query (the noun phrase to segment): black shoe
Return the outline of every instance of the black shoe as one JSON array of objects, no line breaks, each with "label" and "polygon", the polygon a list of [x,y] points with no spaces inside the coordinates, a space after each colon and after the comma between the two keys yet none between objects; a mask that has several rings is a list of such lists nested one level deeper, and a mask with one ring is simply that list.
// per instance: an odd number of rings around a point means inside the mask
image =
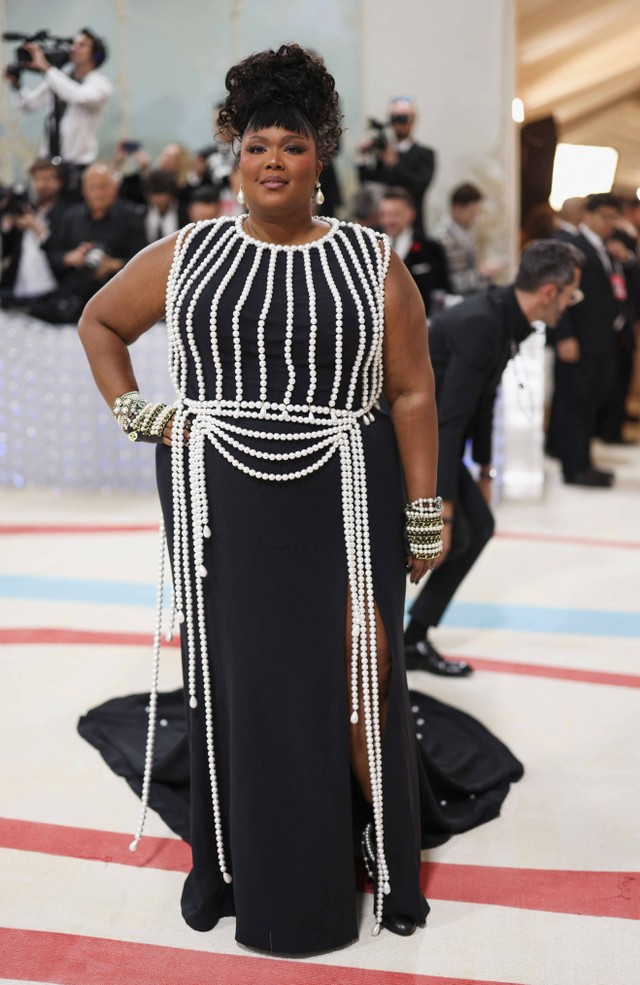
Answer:
[{"label": "black shoe", "polygon": [[612,486],[613,482],[613,474],[592,469],[588,469],[581,472],[569,474],[564,476],[564,480],[565,484],[576,485],[591,487],[608,488]]},{"label": "black shoe", "polygon": [[[373,883],[374,903],[374,911],[377,904],[378,896],[378,879],[373,822],[368,822],[363,831],[361,841],[363,858],[368,878]],[[401,936],[409,936],[414,933],[417,925],[413,919],[404,915],[384,914],[381,921],[381,925],[391,932]],[[374,926],[374,934],[379,933],[379,925]]]},{"label": "black shoe", "polygon": [[448,660],[441,656],[427,638],[404,646],[406,670],[421,670],[441,676],[467,676],[473,672],[473,667],[464,661],[456,661]]}]

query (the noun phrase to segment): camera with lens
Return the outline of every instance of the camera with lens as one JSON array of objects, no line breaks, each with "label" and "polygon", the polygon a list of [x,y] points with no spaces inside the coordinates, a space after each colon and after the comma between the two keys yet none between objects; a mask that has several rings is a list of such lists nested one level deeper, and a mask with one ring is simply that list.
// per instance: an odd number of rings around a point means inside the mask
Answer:
[{"label": "camera with lens", "polygon": [[107,251],[99,244],[95,245],[87,252],[84,263],[84,268],[92,272],[97,270],[100,266],[103,260],[107,255]]},{"label": "camera with lens", "polygon": [[380,121],[374,118],[369,118],[368,123],[369,128],[372,132],[372,137],[370,141],[370,148],[377,150],[385,150],[388,145],[388,140],[386,132],[387,124]]},{"label": "camera with lens", "polygon": [[16,184],[6,188],[0,188],[0,214],[8,216],[20,216],[26,214],[30,208],[30,204],[26,187],[21,184]]},{"label": "camera with lens", "polygon": [[48,30],[41,30],[33,34],[26,34],[14,32],[5,32],[2,36],[5,41],[21,42],[19,46],[15,51],[15,61],[7,66],[7,74],[16,81],[20,78],[22,71],[31,69],[32,55],[26,47],[27,44],[34,43],[39,45],[49,63],[56,68],[62,68],[69,60],[73,39],[51,36]]}]

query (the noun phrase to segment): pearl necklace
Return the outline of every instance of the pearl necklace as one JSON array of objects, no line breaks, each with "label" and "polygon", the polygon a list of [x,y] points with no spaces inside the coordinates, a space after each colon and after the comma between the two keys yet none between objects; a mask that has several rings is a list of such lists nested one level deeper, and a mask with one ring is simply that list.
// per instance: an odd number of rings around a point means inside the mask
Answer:
[{"label": "pearl necklace", "polygon": [[[192,420],[188,447],[174,442],[171,451],[174,540],[173,550],[174,612],[183,634],[187,653],[187,687],[190,707],[195,715],[203,703],[208,765],[219,868],[226,883],[232,882],[224,847],[214,742],[213,689],[208,656],[203,584],[208,575],[204,560],[204,541],[212,536],[206,485],[206,448],[209,443],[231,465],[255,481],[292,482],[313,474],[338,453],[340,462],[344,536],[352,617],[350,723],[356,725],[363,714],[372,793],[378,874],[374,935],[380,932],[384,895],[391,891],[384,847],[383,784],[375,610],[362,427],[372,423],[382,388],[382,348],[384,324],[384,283],[390,260],[389,240],[355,224],[326,220],[331,227],[323,238],[295,246],[263,243],[244,232],[245,216],[189,225],[179,235],[168,280],[166,314],[169,345],[169,369],[178,397],[173,433],[181,435],[187,416]],[[328,404],[315,404],[317,327],[316,294],[311,253],[317,251],[323,276],[335,305],[335,372]],[[278,400],[268,400],[268,373],[265,339],[277,268],[285,282],[284,362],[287,382]],[[255,326],[260,400],[244,399],[240,326],[241,312],[265,262],[265,297]],[[304,403],[292,403],[297,377],[293,358],[294,324],[294,264],[301,261],[309,306],[309,382]],[[234,398],[224,397],[225,381],[217,331],[218,309],[222,298],[249,249],[255,250],[244,286],[233,311],[232,330]],[[344,318],[342,295],[331,269],[329,255],[334,259],[356,310],[358,343],[341,408],[337,406],[342,387]],[[161,633],[162,590],[159,586],[152,689],[141,815],[132,850],[141,838],[148,807]],[[209,314],[210,354],[200,352],[194,332],[193,315],[204,288],[226,262],[226,269],[214,293]],[[202,355],[215,366],[215,399],[207,398]],[[198,400],[186,396],[189,358],[197,381]],[[283,431],[262,429],[261,421],[286,421]],[[275,451],[265,451],[256,444],[270,442]],[[353,406],[358,387],[362,400],[359,408]],[[161,582],[164,574],[164,545],[161,564]],[[284,253],[284,268],[278,259]]]}]

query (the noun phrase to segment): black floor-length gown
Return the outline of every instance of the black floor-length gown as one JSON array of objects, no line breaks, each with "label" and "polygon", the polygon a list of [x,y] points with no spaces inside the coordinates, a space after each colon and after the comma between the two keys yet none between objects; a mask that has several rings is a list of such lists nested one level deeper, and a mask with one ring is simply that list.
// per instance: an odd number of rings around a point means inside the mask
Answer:
[{"label": "black floor-length gown", "polygon": [[[343,510],[341,460],[338,449],[318,469],[289,482],[242,472],[266,469],[264,454],[300,449],[299,432],[318,433],[336,418],[326,408],[360,414],[355,422],[364,450],[373,587],[390,646],[392,673],[382,756],[385,849],[391,888],[383,909],[423,922],[427,908],[419,884],[420,847],[496,815],[510,779],[518,779],[521,767],[503,746],[493,759],[491,791],[470,777],[481,727],[458,718],[459,728],[477,732],[458,761],[418,759],[414,718],[436,716],[438,705],[416,695],[409,701],[403,657],[404,559],[401,470],[391,422],[373,403],[379,389],[380,314],[386,269],[376,235],[336,221],[323,239],[291,249],[250,240],[238,219],[199,224],[176,253],[168,318],[174,382],[195,423],[187,453],[158,446],[158,485],[173,567],[182,562],[175,561],[174,518],[189,526],[187,555],[202,550],[185,576],[194,596],[200,560],[207,575],[202,579],[204,627],[195,626],[196,648],[211,673],[216,772],[224,847],[233,882],[227,885],[220,870],[207,753],[202,672],[195,673],[196,706],[180,714],[169,696],[161,714],[172,726],[161,731],[153,798],[172,826],[192,843],[193,867],[183,888],[182,909],[186,922],[198,931],[210,930],[222,915],[236,914],[236,940],[247,946],[285,954],[323,951],[343,946],[357,938],[353,832],[368,814],[350,775],[348,736],[350,707],[346,684],[344,641],[349,586]],[[135,787],[137,732],[144,732],[145,701],[133,698],[105,705],[82,720],[81,731]],[[197,502],[187,481],[187,512],[176,514],[176,457],[196,455],[199,427],[209,428],[202,452],[204,486]],[[316,461],[325,449],[302,459],[267,460],[270,476]],[[212,537],[197,542],[203,500]],[[183,625],[185,682],[189,673]]]}]

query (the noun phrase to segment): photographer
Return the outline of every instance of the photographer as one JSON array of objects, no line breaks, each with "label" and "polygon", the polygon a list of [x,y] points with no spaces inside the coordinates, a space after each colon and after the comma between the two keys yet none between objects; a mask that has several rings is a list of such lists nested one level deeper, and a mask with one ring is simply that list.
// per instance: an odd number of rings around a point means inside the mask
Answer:
[{"label": "photographer", "polygon": [[[370,121],[376,134],[360,147],[361,158],[357,168],[361,182],[372,182],[386,186],[401,186],[409,192],[416,207],[415,233],[424,237],[423,207],[425,195],[433,177],[435,168],[435,153],[431,148],[420,145],[413,141],[412,134],[416,119],[415,107],[410,99],[404,98],[392,101],[388,125]],[[386,131],[387,126],[391,128],[393,136],[389,141]]]},{"label": "photographer", "polygon": [[46,295],[57,289],[57,282],[42,246],[50,234],[60,226],[64,212],[64,206],[60,200],[62,177],[59,166],[44,158],[35,160],[29,171],[32,189],[32,197],[14,188],[4,197],[0,226],[2,245],[2,260],[0,284],[0,293],[3,307],[22,306],[26,300]]},{"label": "photographer", "polygon": [[43,73],[43,81],[32,90],[21,88],[21,72],[14,66],[5,71],[5,77],[12,87],[14,104],[27,113],[44,109],[47,113],[45,135],[40,153],[53,159],[61,158],[64,163],[80,171],[96,159],[98,150],[98,131],[102,115],[113,88],[111,82],[96,69],[106,61],[107,53],[104,42],[90,30],[86,28],[77,34],[68,51],[69,70],[56,67],[49,62],[41,44],[33,42],[26,43],[20,51],[31,55],[31,62],[19,60],[18,67]]},{"label": "photographer", "polygon": [[59,230],[51,235],[44,246],[53,270],[60,280],[60,288],[45,301],[34,304],[28,308],[30,313],[52,323],[63,323],[76,321],[88,299],[126,264],[131,257],[146,245],[143,219],[134,206],[118,199],[118,182],[104,163],[96,163],[89,166],[83,174],[82,187],[84,202],[68,209]]}]

